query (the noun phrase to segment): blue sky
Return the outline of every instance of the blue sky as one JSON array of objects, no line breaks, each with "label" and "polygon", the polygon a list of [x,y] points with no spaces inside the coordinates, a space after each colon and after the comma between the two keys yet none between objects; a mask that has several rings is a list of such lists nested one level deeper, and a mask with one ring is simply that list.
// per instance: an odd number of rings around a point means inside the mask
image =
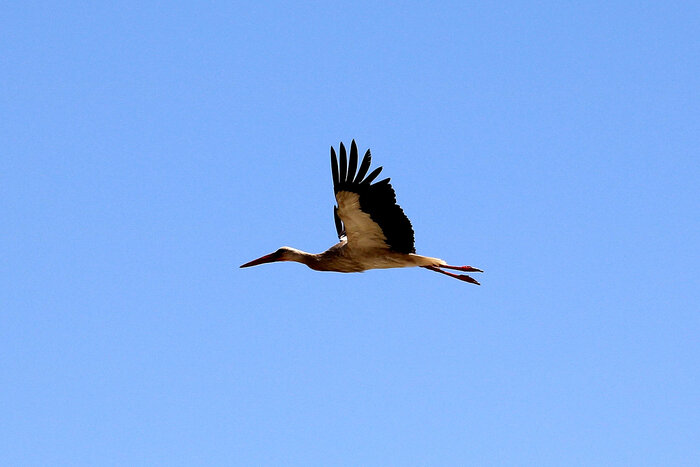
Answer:
[{"label": "blue sky", "polygon": [[[700,339],[699,99],[700,11],[697,2],[559,2],[321,3],[298,5],[274,2],[111,3],[11,2],[0,7],[1,196],[0,251],[0,462],[4,465],[695,465],[700,464]],[[335,242],[329,147],[354,138],[392,178],[401,205],[414,224],[417,252],[483,268],[480,288],[420,269],[372,271],[361,274],[317,273],[295,263],[241,269],[237,266],[285,244],[317,253]]]}]

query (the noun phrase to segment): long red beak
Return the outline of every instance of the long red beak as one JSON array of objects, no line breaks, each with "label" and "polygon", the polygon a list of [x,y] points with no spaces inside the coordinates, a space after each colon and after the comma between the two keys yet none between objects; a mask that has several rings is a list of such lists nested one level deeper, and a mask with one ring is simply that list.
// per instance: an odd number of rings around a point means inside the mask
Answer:
[{"label": "long red beak", "polygon": [[251,261],[240,266],[240,268],[250,267],[261,264],[279,261],[279,256],[275,252],[270,254],[266,255],[259,258]]}]

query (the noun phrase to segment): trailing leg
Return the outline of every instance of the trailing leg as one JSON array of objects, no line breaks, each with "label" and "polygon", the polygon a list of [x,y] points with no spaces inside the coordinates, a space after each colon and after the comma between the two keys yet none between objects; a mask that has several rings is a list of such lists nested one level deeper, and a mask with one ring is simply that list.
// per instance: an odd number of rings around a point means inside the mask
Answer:
[{"label": "trailing leg", "polygon": [[441,270],[437,267],[431,266],[421,266],[427,269],[455,278],[459,280],[471,283],[478,285],[480,285],[480,283],[470,276],[465,274],[460,275]]}]

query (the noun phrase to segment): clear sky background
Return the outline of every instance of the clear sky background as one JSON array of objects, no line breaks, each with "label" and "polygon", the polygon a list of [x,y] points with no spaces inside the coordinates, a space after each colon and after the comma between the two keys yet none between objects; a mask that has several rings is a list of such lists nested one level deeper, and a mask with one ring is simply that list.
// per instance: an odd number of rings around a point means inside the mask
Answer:
[{"label": "clear sky background", "polygon": [[[322,2],[291,6],[286,2],[80,2],[5,2],[0,9],[0,299],[0,464],[9,465],[700,465],[700,100],[700,3],[694,2],[606,2],[566,2]],[[353,139],[383,167],[415,229],[417,252],[483,268],[480,288],[420,269],[372,271],[361,274],[318,273],[292,262],[239,270],[238,265],[286,245],[318,253],[335,242],[329,147]]]}]

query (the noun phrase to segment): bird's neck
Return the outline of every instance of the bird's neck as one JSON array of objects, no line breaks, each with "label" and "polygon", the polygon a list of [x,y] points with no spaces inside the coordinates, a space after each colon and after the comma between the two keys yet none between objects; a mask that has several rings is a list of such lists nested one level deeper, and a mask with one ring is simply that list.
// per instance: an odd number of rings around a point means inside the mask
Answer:
[{"label": "bird's neck", "polygon": [[293,261],[298,262],[304,264],[313,269],[317,269],[319,261],[318,255],[306,252],[301,250],[295,249],[290,248],[285,258],[289,261]]}]

